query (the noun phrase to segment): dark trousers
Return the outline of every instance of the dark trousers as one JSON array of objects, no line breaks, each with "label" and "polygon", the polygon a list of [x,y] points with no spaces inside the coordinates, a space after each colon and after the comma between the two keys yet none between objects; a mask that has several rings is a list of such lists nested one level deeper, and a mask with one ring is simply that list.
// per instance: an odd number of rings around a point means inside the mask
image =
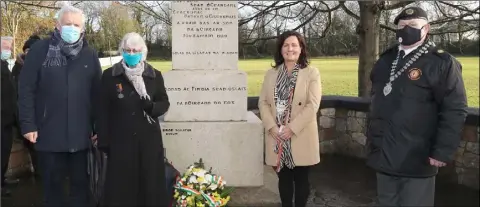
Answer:
[{"label": "dark trousers", "polygon": [[[89,181],[87,171],[87,150],[72,153],[66,152],[47,152],[37,151],[38,160],[41,173],[44,195],[45,206],[76,206],[80,207],[90,206],[89,197]],[[65,195],[64,180],[68,175],[69,181],[69,200]]]},{"label": "dark trousers", "polygon": [[434,206],[435,180],[435,177],[421,178],[412,178],[392,176],[380,173],[377,173],[377,194],[378,202],[379,206],[420,206],[425,207],[430,206]]},{"label": "dark trousers", "polygon": [[310,187],[308,178],[309,166],[298,166],[293,169],[286,168],[288,167],[283,167],[277,174],[279,179],[278,184],[279,191],[282,204],[282,207],[288,207],[293,206],[293,197],[295,197],[295,207],[305,207],[309,196],[310,191]]},{"label": "dark trousers", "polygon": [[8,167],[11,151],[13,140],[13,128],[12,124],[7,126],[2,126],[1,133],[1,187],[5,186],[5,175],[8,169]]}]

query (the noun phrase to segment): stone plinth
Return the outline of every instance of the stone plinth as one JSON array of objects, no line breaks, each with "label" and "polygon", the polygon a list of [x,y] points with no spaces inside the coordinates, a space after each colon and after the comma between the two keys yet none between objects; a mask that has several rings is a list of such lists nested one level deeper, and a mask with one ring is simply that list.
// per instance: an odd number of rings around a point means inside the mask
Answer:
[{"label": "stone plinth", "polygon": [[174,1],[172,5],[172,65],[174,70],[179,69],[196,69],[200,70],[215,69],[238,69],[238,13],[237,2],[231,1]]},{"label": "stone plinth", "polygon": [[247,108],[247,76],[245,72],[238,70],[172,70],[164,73],[164,77],[167,92],[171,105],[171,107],[164,117],[165,121],[245,121]]},{"label": "stone plinth", "polygon": [[251,112],[246,112],[247,122],[161,122],[162,133],[164,146],[166,149],[167,158],[172,161],[174,166],[183,173],[187,167],[202,158],[206,166],[213,168],[213,172],[223,177],[229,186],[255,187],[263,185],[263,136],[264,130],[260,120]]},{"label": "stone plinth", "polygon": [[173,161],[173,165],[180,170],[185,169],[202,158],[207,167],[212,167],[214,172],[223,177],[229,186],[242,187],[257,187],[263,185],[263,149],[264,131],[261,121],[252,113],[247,111],[247,83],[246,74],[238,69],[238,3],[230,1],[172,1],[172,60],[173,70],[164,74],[165,85],[171,104],[161,123],[164,144],[169,160]]}]

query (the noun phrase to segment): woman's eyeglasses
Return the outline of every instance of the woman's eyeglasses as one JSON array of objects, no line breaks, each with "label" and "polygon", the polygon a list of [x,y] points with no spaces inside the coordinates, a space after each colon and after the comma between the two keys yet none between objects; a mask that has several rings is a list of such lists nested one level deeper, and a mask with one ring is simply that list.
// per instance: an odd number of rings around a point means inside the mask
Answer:
[{"label": "woman's eyeglasses", "polygon": [[139,49],[123,49],[123,52],[128,53],[138,53],[143,52]]}]

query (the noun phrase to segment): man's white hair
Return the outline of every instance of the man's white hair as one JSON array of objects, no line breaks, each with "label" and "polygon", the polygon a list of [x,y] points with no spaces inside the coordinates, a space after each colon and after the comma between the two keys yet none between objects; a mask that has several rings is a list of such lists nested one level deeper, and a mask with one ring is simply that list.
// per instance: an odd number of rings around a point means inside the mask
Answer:
[{"label": "man's white hair", "polygon": [[119,50],[120,54],[122,54],[124,49],[141,48],[142,56],[142,61],[145,61],[147,57],[148,51],[147,45],[146,44],[144,40],[140,34],[133,32],[125,34],[119,45]]},{"label": "man's white hair", "polygon": [[70,5],[64,5],[58,13],[57,22],[58,22],[60,26],[62,22],[61,23],[62,18],[65,13],[70,13],[81,14],[81,15],[82,21],[81,19],[82,24],[82,28],[84,28],[84,26],[86,19],[84,12],[80,9]]}]

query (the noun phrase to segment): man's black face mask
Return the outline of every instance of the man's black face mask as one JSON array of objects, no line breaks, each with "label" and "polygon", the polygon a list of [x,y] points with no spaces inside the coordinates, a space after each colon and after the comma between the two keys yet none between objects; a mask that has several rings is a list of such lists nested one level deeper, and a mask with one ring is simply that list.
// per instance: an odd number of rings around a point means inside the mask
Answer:
[{"label": "man's black face mask", "polygon": [[418,29],[414,28],[407,25],[403,27],[405,28],[399,29],[397,29],[396,33],[396,37],[398,41],[399,41],[401,45],[405,45],[406,46],[411,45],[421,40],[421,30],[424,28]]}]

